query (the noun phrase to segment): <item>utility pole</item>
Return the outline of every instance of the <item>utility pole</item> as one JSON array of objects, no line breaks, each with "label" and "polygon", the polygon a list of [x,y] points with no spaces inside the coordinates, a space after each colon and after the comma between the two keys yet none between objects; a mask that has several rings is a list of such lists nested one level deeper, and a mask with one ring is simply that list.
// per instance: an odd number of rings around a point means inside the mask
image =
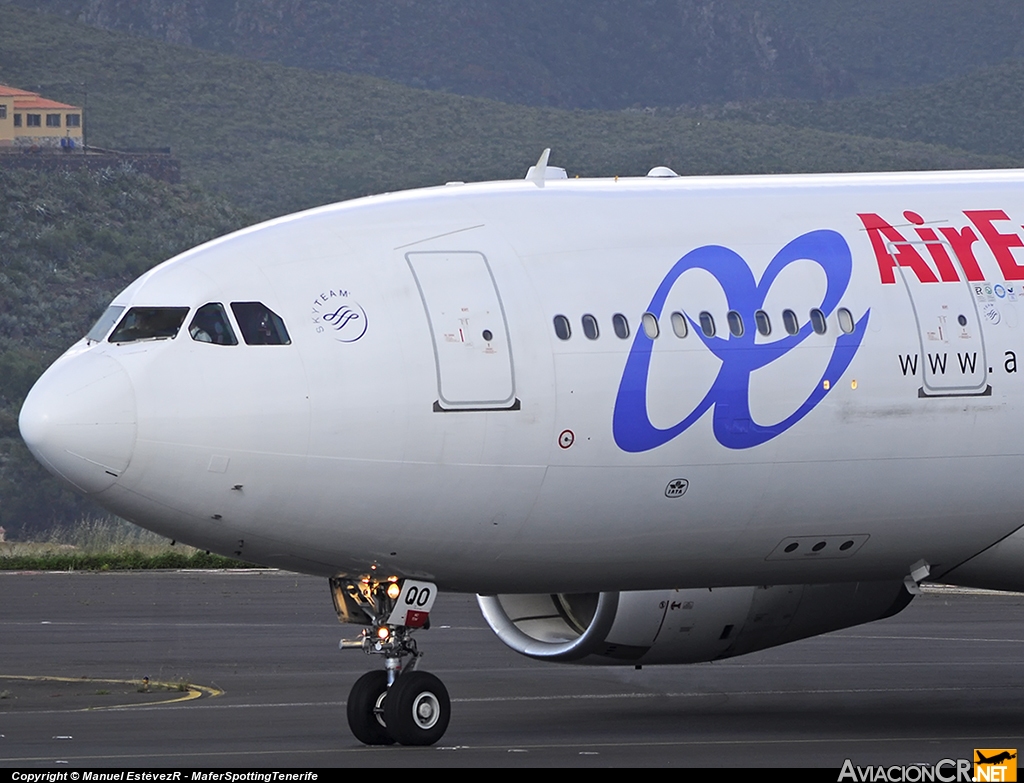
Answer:
[{"label": "utility pole", "polygon": [[88,87],[87,80],[82,82],[83,90],[83,101],[81,122],[82,128],[82,149],[83,155],[87,154],[87,138],[86,134],[87,124],[87,113]]}]

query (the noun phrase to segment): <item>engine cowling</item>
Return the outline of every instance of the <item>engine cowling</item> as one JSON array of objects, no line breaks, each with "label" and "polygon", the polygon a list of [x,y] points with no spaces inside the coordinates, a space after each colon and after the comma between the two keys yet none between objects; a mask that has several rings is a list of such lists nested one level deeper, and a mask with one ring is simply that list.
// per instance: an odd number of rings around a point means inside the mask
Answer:
[{"label": "engine cowling", "polygon": [[861,582],[817,585],[794,585],[572,594],[507,594],[476,597],[486,621],[505,644],[521,654],[540,660],[599,665],[676,664],[702,662],[735,656],[891,616],[905,608],[913,598],[901,582]]}]

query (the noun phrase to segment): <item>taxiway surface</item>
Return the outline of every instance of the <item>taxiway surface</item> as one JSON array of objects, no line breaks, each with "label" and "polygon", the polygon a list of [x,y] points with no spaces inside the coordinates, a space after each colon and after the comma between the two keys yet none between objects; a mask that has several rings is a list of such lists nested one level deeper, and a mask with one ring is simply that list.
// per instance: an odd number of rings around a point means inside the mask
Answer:
[{"label": "taxiway surface", "polygon": [[[945,591],[929,592],[891,619],[731,660],[685,667],[593,668],[536,663],[507,650],[486,627],[472,596],[442,595],[434,607],[432,630],[419,634],[424,669],[441,677],[451,693],[453,717],[447,734],[435,748],[365,748],[348,734],[344,704],[351,682],[380,662],[357,651],[338,651],[338,639],[355,634],[337,623],[325,580],[271,571],[40,574],[0,573],[0,765],[7,767],[319,768],[323,767],[464,765],[807,766],[839,769],[847,757],[857,765],[933,763],[945,758],[971,758],[973,749],[1024,746],[1024,596]],[[150,677],[149,693],[139,693],[140,678]],[[210,689],[190,692],[184,682]]]}]

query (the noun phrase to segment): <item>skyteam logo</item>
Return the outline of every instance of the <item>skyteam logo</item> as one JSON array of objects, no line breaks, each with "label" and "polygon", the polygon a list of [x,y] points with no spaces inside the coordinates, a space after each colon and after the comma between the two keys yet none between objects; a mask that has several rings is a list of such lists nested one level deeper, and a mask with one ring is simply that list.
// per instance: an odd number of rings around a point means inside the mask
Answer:
[{"label": "skyteam logo", "polygon": [[[756,330],[748,327],[741,336],[705,336],[690,313],[685,313],[693,331],[722,363],[716,379],[702,401],[677,424],[663,429],[652,425],[647,408],[648,382],[654,341],[638,328],[621,379],[613,415],[613,435],[618,446],[626,452],[644,452],[658,447],[679,436],[713,408],[713,431],[717,442],[730,449],[749,449],[773,439],[800,421],[826,397],[832,385],[846,370],[862,342],[870,311],[866,311],[849,334],[839,334],[824,373],[804,400],[788,417],[772,423],[752,421],[750,406],[750,373],[775,361],[804,342],[812,333],[811,323],[805,323],[797,333],[768,342],[758,342]],[[701,269],[709,272],[722,287],[730,309],[739,313],[746,324],[754,324],[754,313],[763,306],[769,290],[782,271],[796,261],[809,260],[819,265],[827,278],[826,290],[819,308],[827,318],[832,315],[848,287],[853,269],[850,247],[839,233],[820,229],[797,237],[776,254],[758,283],[743,258],[726,247],[712,245],[694,249],[677,262],[662,281],[647,310],[660,319],[667,298],[677,280],[688,270]]]},{"label": "skyteam logo", "polygon": [[348,290],[342,289],[331,289],[317,296],[312,305],[311,318],[317,333],[329,333],[340,343],[355,343],[366,334],[368,322],[366,313],[359,303],[352,299]]}]

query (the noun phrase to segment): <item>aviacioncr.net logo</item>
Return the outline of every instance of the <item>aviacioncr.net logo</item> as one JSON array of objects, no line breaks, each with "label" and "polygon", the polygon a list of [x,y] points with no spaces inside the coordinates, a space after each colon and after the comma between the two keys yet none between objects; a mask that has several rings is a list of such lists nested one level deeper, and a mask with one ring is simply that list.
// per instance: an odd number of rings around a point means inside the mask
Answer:
[{"label": "aviacioncr.net logo", "polygon": [[838,783],[970,783],[973,779],[971,775],[972,763],[969,759],[947,759],[941,760],[934,764],[896,765],[855,766],[850,759],[845,759],[838,778]]},{"label": "aviacioncr.net logo", "polygon": [[[713,429],[716,440],[727,448],[744,449],[760,445],[782,434],[812,411],[829,392],[828,378],[834,382],[845,372],[863,340],[870,312],[863,313],[850,334],[839,334],[824,373],[806,398],[787,418],[768,424],[752,420],[749,400],[751,373],[775,361],[800,345],[813,333],[811,323],[806,323],[796,332],[768,342],[757,342],[755,329],[747,329],[740,336],[730,333],[725,337],[705,335],[691,315],[686,314],[694,332],[722,363],[717,377],[704,398],[679,423],[664,429],[652,425],[647,406],[648,382],[654,342],[643,329],[637,330],[621,379],[613,415],[613,435],[618,446],[628,452],[642,452],[656,448],[679,436],[713,407]],[[754,323],[755,313],[763,307],[767,294],[782,271],[796,261],[809,260],[819,265],[827,277],[826,291],[819,307],[827,319],[834,312],[848,288],[852,272],[852,254],[844,238],[835,231],[817,230],[793,239],[775,256],[758,282],[742,257],[728,248],[714,245],[697,248],[678,261],[661,282],[647,310],[660,320],[670,290],[683,273],[695,268],[707,271],[717,280],[726,295],[729,309],[738,312],[746,323]]]}]

